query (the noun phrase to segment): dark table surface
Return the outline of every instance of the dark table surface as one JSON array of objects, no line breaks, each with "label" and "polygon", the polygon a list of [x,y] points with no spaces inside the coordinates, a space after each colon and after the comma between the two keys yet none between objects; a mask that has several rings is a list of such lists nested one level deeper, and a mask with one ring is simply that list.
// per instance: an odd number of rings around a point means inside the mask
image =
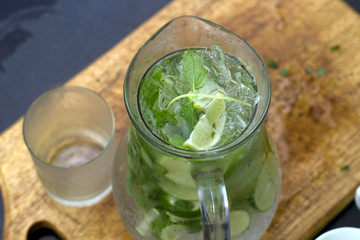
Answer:
[{"label": "dark table surface", "polygon": [[[0,132],[2,132],[24,114],[30,103],[38,96],[47,90],[63,84],[115,45],[130,32],[168,3],[171,0],[92,0],[82,1],[64,0],[60,1],[54,0],[0,0]],[[353,202],[322,231],[344,226],[360,227],[360,213]],[[33,235],[32,239],[58,239],[48,231],[43,231]],[[4,219],[2,199],[0,196],[0,236],[2,236]],[[360,12],[360,0],[346,0],[350,5]]]}]

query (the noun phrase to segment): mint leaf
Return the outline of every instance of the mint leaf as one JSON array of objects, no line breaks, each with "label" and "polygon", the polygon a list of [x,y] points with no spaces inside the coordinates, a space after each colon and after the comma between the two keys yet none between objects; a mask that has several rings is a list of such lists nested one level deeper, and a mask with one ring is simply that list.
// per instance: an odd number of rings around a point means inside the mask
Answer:
[{"label": "mint leaf", "polygon": [[178,134],[176,134],[172,135],[169,139],[169,143],[174,146],[180,148],[184,148],[182,147],[183,145],[183,144],[186,140],[186,139],[182,137],[182,136]]},{"label": "mint leaf", "polygon": [[192,103],[190,101],[183,105],[180,111],[180,115],[186,122],[190,133],[194,129],[196,117],[195,117],[196,115],[194,114],[196,114]]},{"label": "mint leaf", "polygon": [[306,69],[305,67],[305,73],[307,73],[308,74],[313,72],[313,69],[311,67],[307,67]]},{"label": "mint leaf", "polygon": [[158,239],[162,239],[161,237],[161,233],[163,229],[172,224],[169,217],[165,214],[162,214],[152,222],[152,227],[151,225],[152,232],[156,237]]},{"label": "mint leaf", "polygon": [[317,71],[317,76],[321,77],[325,75],[326,74],[326,70],[323,68],[319,68]]},{"label": "mint leaf", "polygon": [[350,166],[349,168],[349,165],[345,165],[340,168],[341,171],[345,171],[349,170]]},{"label": "mint leaf", "polygon": [[278,65],[274,60],[268,60],[267,65],[269,67],[274,69],[278,69],[279,66]]},{"label": "mint leaf", "polygon": [[252,86],[250,81],[251,81],[249,76],[246,76],[244,80],[246,84],[246,85],[249,89],[254,90],[253,86]]},{"label": "mint leaf", "polygon": [[289,69],[282,69],[280,73],[281,75],[281,76],[285,77],[289,75]]},{"label": "mint leaf", "polygon": [[338,44],[336,45],[334,45],[330,47],[330,50],[333,52],[340,50],[340,45]]},{"label": "mint leaf", "polygon": [[183,66],[183,74],[185,78],[189,83],[190,87],[192,91],[197,90],[203,87],[205,84],[207,80],[208,75],[208,71],[207,70],[203,65],[201,58],[196,52],[189,50],[184,54],[183,59],[182,68]]},{"label": "mint leaf", "polygon": [[165,124],[176,124],[177,122],[176,117],[175,119],[175,114],[173,114],[166,110],[160,110],[152,109],[153,114],[156,121],[156,126],[159,128],[161,128],[165,126]]},{"label": "mint leaf", "polygon": [[187,210],[191,209],[195,206],[194,205],[192,201],[182,200],[178,199],[180,200],[176,200],[174,205],[173,207],[175,211],[183,211],[184,209]]},{"label": "mint leaf", "polygon": [[190,221],[185,225],[188,232],[188,233],[192,234],[190,233],[196,233],[201,231],[202,229],[202,225],[200,221],[198,220],[196,221],[192,220],[194,221]]},{"label": "mint leaf", "polygon": [[143,83],[141,87],[141,94],[143,97],[143,99],[148,107],[151,108],[159,97],[159,85],[161,85],[162,77],[162,72],[160,71],[154,71],[143,80]]}]

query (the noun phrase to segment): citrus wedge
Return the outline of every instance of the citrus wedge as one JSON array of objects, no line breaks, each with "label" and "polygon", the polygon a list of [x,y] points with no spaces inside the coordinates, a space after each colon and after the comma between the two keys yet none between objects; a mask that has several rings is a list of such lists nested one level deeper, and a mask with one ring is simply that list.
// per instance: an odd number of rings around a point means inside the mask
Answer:
[{"label": "citrus wedge", "polygon": [[[225,124],[226,116],[225,110],[226,108],[224,99],[213,99],[205,108],[205,114],[202,115],[197,123],[194,128],[188,139],[184,142],[183,147],[187,149],[196,150],[205,150],[211,148],[218,143],[221,138]],[[218,91],[217,95],[222,95],[224,94]]]}]

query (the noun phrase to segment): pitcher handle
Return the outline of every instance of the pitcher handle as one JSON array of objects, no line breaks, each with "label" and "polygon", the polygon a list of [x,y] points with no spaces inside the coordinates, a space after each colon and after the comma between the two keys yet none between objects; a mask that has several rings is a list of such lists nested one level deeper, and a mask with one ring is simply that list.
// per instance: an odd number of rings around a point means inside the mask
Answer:
[{"label": "pitcher handle", "polygon": [[221,169],[216,169],[212,171],[200,171],[195,173],[195,179],[197,183],[198,195],[200,205],[202,221],[203,230],[203,234],[204,240],[230,240],[229,210],[228,199],[226,190],[224,182],[223,173]]}]

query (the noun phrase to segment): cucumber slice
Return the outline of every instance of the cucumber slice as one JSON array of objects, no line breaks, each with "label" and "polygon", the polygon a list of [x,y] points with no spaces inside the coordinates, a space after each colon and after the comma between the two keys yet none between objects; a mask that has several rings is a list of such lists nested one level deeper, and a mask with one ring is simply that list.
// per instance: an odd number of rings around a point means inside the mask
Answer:
[{"label": "cucumber slice", "polygon": [[182,239],[182,234],[187,231],[183,225],[175,224],[177,225],[173,224],[175,225],[169,225],[162,229],[164,230],[161,231],[160,238],[162,240],[175,240]]},{"label": "cucumber slice", "polygon": [[168,179],[172,181],[178,185],[183,186],[189,188],[196,188],[196,183],[192,176],[191,175],[192,167],[190,162],[176,158],[167,156],[164,156],[158,160],[158,163],[168,171],[165,175]]},{"label": "cucumber slice", "polygon": [[152,228],[152,222],[160,215],[158,211],[155,209],[150,209],[145,215],[142,221],[136,227],[136,229],[141,236],[148,236],[151,234]]},{"label": "cucumber slice", "polygon": [[169,180],[170,181],[167,181],[159,182],[159,186],[167,193],[172,196],[176,197],[176,198],[184,200],[193,201],[198,200],[197,189],[195,188],[191,188],[179,185]]},{"label": "cucumber slice", "polygon": [[278,189],[279,170],[278,168],[277,159],[274,153],[270,152],[265,163],[263,168],[257,181],[254,193],[254,202],[257,209],[261,211],[266,211],[271,208],[276,198],[277,193]]},{"label": "cucumber slice", "polygon": [[180,159],[166,156],[162,156],[158,161],[158,164],[167,170],[167,173],[165,174],[165,178],[158,182],[160,187],[166,192],[171,195],[179,199],[185,200],[189,200],[193,201],[198,199],[197,194],[197,190],[196,183],[191,174],[192,167],[190,162],[184,161]]},{"label": "cucumber slice", "polygon": [[248,229],[250,225],[251,220],[251,216],[250,215],[247,211],[241,210],[237,210],[235,211],[231,211],[230,214],[230,224],[231,238],[235,237],[239,235]]},{"label": "cucumber slice", "polygon": [[225,173],[225,178],[226,188],[229,189],[229,196],[232,206],[236,205],[244,200],[252,197],[259,175],[264,165],[265,158],[266,158],[265,154],[257,154],[254,156],[252,156],[247,159],[246,158],[239,161],[238,164],[231,169],[227,169]]},{"label": "cucumber slice", "polygon": [[255,190],[254,200],[256,208],[259,210],[264,212],[268,210],[272,205],[276,197],[276,188],[274,184],[274,183],[268,180],[262,180],[265,178],[260,178],[258,182],[259,183]]},{"label": "cucumber slice", "polygon": [[267,137],[266,141],[268,149],[272,152],[276,153],[276,151],[277,151],[274,143],[272,139],[270,134],[269,134],[268,130],[265,129],[265,133]]}]

